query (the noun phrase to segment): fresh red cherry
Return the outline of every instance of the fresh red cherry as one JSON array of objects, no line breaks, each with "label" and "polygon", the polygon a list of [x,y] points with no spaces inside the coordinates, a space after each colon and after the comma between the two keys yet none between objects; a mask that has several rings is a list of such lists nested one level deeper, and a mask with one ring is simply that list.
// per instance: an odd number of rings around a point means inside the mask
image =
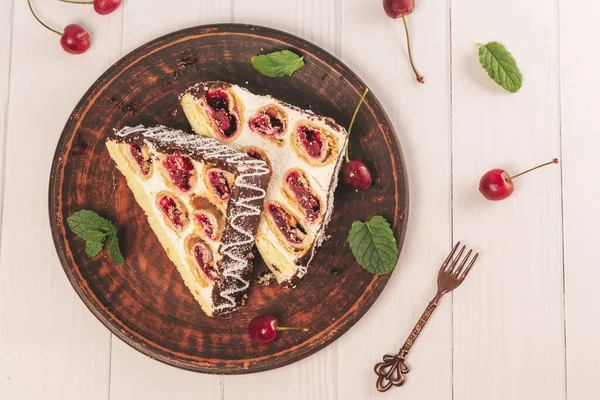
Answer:
[{"label": "fresh red cherry", "polygon": [[[365,190],[371,186],[372,180],[369,170],[365,163],[357,159],[349,160],[349,146],[346,147],[345,157],[346,163],[341,167],[342,182],[352,190],[357,191]],[[359,110],[369,90],[367,87],[360,99],[352,117],[348,129],[348,137],[349,137],[355,120]]]},{"label": "fresh red cherry", "polygon": [[279,331],[300,330],[306,332],[308,328],[286,327],[278,326],[278,321],[273,315],[261,315],[254,318],[250,323],[248,329],[248,334],[252,340],[260,344],[268,343],[276,339],[278,330]]},{"label": "fresh red cherry", "polygon": [[102,15],[106,15],[111,13],[117,9],[121,5],[121,0],[105,0],[83,1],[59,0],[60,1],[65,3],[78,4],[93,4],[95,10],[98,14]]},{"label": "fresh red cherry", "polygon": [[79,25],[75,24],[71,24],[66,26],[60,40],[61,45],[65,51],[71,54],[81,54],[85,52],[89,48],[90,44],[90,37],[87,31]]},{"label": "fresh red cherry", "polygon": [[79,25],[75,24],[71,24],[66,26],[63,33],[50,27],[40,20],[32,8],[31,1],[28,0],[28,5],[31,12],[35,19],[43,26],[47,29],[61,36],[60,42],[63,49],[70,54],[80,54],[85,52],[90,47],[90,37],[87,31]]},{"label": "fresh red cherry", "polygon": [[395,19],[402,18],[404,24],[407,41],[407,46],[410,63],[418,82],[422,84],[425,83],[424,78],[418,73],[413,61],[409,31],[406,19],[406,15],[411,14],[414,10],[415,5],[414,0],[383,0],[383,4],[384,10],[388,16]]},{"label": "fresh red cherry", "polygon": [[356,192],[365,190],[371,186],[372,182],[371,175],[365,163],[359,160],[355,159],[347,162],[342,166],[341,174],[343,183],[352,190],[356,191]]},{"label": "fresh red cherry", "polygon": [[414,10],[414,0],[383,0],[383,6],[385,11],[388,16],[395,19],[399,18],[404,15],[410,15]]},{"label": "fresh red cherry", "polygon": [[550,164],[557,164],[559,159],[555,158],[553,160],[535,167],[513,176],[510,176],[508,172],[502,169],[492,169],[484,174],[480,181],[479,188],[480,191],[485,198],[489,200],[502,200],[510,196],[514,190],[514,185],[513,180],[518,177],[534,170]]}]

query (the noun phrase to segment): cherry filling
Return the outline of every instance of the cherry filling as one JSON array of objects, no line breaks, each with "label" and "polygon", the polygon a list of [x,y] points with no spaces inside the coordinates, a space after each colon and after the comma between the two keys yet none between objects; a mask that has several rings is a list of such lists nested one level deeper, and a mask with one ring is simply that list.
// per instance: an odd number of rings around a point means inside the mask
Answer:
[{"label": "cherry filling", "polygon": [[224,171],[216,169],[211,169],[208,173],[208,177],[210,185],[214,188],[215,195],[221,200],[225,201],[228,200],[231,194],[231,184],[227,178]]},{"label": "cherry filling", "polygon": [[220,131],[225,138],[230,138],[238,131],[238,119],[236,115],[230,111],[230,98],[228,93],[222,90],[214,90],[208,92],[206,96],[207,103],[212,111],[212,118]]},{"label": "cherry filling", "polygon": [[252,131],[256,132],[265,136],[270,137],[281,135],[285,130],[286,125],[284,121],[285,116],[281,111],[274,107],[270,107],[260,111],[249,121],[249,125]]},{"label": "cherry filling", "polygon": [[213,225],[213,224],[211,220],[206,214],[199,212],[195,213],[195,217],[197,221],[208,238],[215,240],[216,238],[216,229]]},{"label": "cherry filling", "polygon": [[150,170],[151,162],[152,162],[150,158],[146,158],[144,153],[142,149],[139,145],[135,143],[130,143],[130,152],[131,156],[138,166],[141,172],[145,176],[149,174]]},{"label": "cherry filling", "polygon": [[268,206],[268,210],[272,217],[275,224],[288,242],[295,245],[303,243],[306,236],[306,231],[302,225],[282,207],[275,203],[270,203]]},{"label": "cherry filling", "polygon": [[312,193],[309,181],[304,174],[299,171],[295,170],[288,173],[286,177],[286,183],[289,189],[293,194],[298,204],[303,211],[308,221],[313,222],[319,217],[321,210],[320,199]]},{"label": "cherry filling", "polygon": [[190,181],[194,168],[191,160],[189,157],[176,154],[168,155],[163,161],[163,165],[168,173],[170,178],[176,187],[185,192],[189,191],[191,188]]},{"label": "cherry filling", "polygon": [[174,198],[168,195],[164,195],[160,197],[158,204],[163,213],[173,226],[179,229],[183,229],[187,222],[187,216],[180,206],[179,202]]},{"label": "cherry filling", "polygon": [[297,130],[298,137],[301,144],[304,148],[307,154],[313,158],[317,159],[321,159],[323,157],[324,145],[324,140],[322,132],[305,125],[301,125]]},{"label": "cherry filling", "polygon": [[193,245],[192,252],[197,265],[208,278],[214,281],[217,276],[216,271],[212,265],[211,265],[213,260],[212,253],[209,246],[202,242],[198,242]]}]

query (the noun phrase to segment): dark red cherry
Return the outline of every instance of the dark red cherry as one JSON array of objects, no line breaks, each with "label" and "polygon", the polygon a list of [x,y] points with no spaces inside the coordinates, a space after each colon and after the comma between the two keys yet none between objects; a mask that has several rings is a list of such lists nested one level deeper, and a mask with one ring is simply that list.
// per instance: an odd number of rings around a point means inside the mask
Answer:
[{"label": "dark red cherry", "polygon": [[510,176],[508,172],[502,169],[493,169],[485,173],[482,177],[479,184],[479,190],[486,199],[496,201],[508,198],[514,192],[514,185],[513,180],[518,177],[534,170],[550,164],[554,164],[558,163],[558,159],[556,158],[551,161],[540,165],[513,176]]},{"label": "dark red cherry", "polygon": [[321,206],[319,198],[313,193],[309,182],[305,174],[298,170],[291,170],[284,179],[289,189],[293,194],[298,204],[302,209],[308,221],[313,222],[318,218],[321,212]]},{"label": "dark red cherry", "polygon": [[199,267],[208,278],[214,281],[216,278],[216,272],[211,264],[213,259],[211,250],[204,242],[199,242],[194,245],[193,250],[194,257],[196,262]]},{"label": "dark red cherry", "polygon": [[230,98],[228,93],[222,90],[218,89],[217,90],[209,91],[206,96],[206,100],[212,111],[212,116],[214,121],[222,136],[227,139],[231,138],[238,131],[238,119],[236,115],[230,111]]},{"label": "dark red cherry", "polygon": [[163,162],[163,166],[167,171],[173,183],[181,190],[185,192],[189,191],[191,188],[190,180],[194,169],[191,159],[189,157],[178,154],[171,154],[166,157]]},{"label": "dark red cherry", "polygon": [[347,162],[343,165],[341,171],[343,183],[350,189],[358,192],[365,190],[371,186],[372,182],[372,178],[368,168],[364,162],[355,159]]},{"label": "dark red cherry", "polygon": [[179,201],[172,197],[168,195],[163,195],[159,200],[159,206],[161,210],[174,227],[181,229],[186,225],[187,221],[187,216],[180,206]]},{"label": "dark red cherry", "polygon": [[148,175],[150,171],[150,166],[152,162],[150,158],[146,158],[142,149],[139,145],[135,143],[130,143],[130,153],[132,157],[138,166],[143,175]]},{"label": "dark red cherry", "polygon": [[507,171],[500,169],[492,169],[484,174],[481,179],[479,185],[479,189],[483,196],[489,200],[502,200],[510,196],[514,190],[514,185]]},{"label": "dark red cherry", "polygon": [[78,24],[71,24],[66,26],[60,40],[61,45],[65,51],[71,54],[81,54],[88,50],[90,43],[90,37],[88,32]]},{"label": "dark red cherry", "polygon": [[248,334],[252,340],[260,344],[266,344],[276,339],[279,331],[299,330],[306,332],[308,328],[288,327],[284,327],[278,326],[278,321],[273,315],[261,315],[254,318],[250,323],[248,329]]},{"label": "dark red cherry", "polygon": [[322,134],[320,131],[304,125],[301,125],[298,129],[298,136],[300,140],[308,155],[315,159],[320,159],[322,155],[323,149],[323,143]]},{"label": "dark red cherry", "polygon": [[231,194],[232,186],[228,180],[224,172],[217,169],[212,169],[208,172],[208,176],[210,184],[214,189],[216,195],[219,199],[224,201],[228,200]]},{"label": "dark red cherry", "polygon": [[383,0],[383,4],[384,10],[389,17],[396,19],[402,16],[411,14],[414,10],[415,3],[414,0]]},{"label": "dark red cherry", "polygon": [[215,229],[209,217],[205,214],[201,212],[196,212],[195,217],[197,221],[203,230],[207,237],[214,240],[215,238]]},{"label": "dark red cherry", "polygon": [[95,0],[93,1],[94,9],[98,14],[102,15],[106,15],[111,13],[117,9],[120,5],[121,4],[121,0]]}]

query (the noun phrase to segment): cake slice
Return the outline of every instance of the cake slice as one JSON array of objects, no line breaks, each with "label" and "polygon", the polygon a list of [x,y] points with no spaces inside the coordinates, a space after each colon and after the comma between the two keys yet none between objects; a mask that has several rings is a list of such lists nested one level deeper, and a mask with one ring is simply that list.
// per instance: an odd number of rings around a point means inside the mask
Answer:
[{"label": "cake slice", "polygon": [[265,162],[253,158],[243,153],[239,153],[213,139],[201,137],[161,126],[150,128],[140,126],[125,128],[113,134],[106,143],[109,153],[124,176],[138,203],[145,212],[151,227],[171,260],[175,264],[185,283],[206,314],[210,316],[231,312],[243,304],[250,280],[252,269],[252,251],[270,176],[270,172]]},{"label": "cake slice", "polygon": [[343,154],[347,145],[347,135],[345,129],[329,118],[315,115],[277,100],[269,96],[257,96],[239,86],[217,81],[197,83],[180,96],[181,105],[195,133],[218,140],[267,163],[272,171],[272,179],[267,194],[265,207],[256,238],[257,247],[262,257],[280,283],[292,286],[305,274],[316,250],[324,240],[326,226],[332,215],[335,188]]}]

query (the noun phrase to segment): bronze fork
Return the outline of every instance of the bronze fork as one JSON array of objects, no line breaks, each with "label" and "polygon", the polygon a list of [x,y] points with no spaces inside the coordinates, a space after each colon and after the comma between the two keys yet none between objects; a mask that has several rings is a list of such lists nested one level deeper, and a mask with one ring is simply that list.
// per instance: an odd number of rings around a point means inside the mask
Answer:
[{"label": "bronze fork", "polygon": [[431,301],[402,347],[396,355],[383,355],[383,362],[376,364],[374,369],[378,377],[376,387],[380,392],[384,392],[393,386],[402,386],[405,381],[405,375],[410,371],[405,362],[405,358],[416,339],[437,306],[438,302],[443,295],[455,289],[463,282],[479,255],[477,252],[468,264],[467,263],[471,257],[472,250],[469,250],[466,255],[459,264],[466,246],[463,245],[455,258],[453,258],[460,245],[458,241],[443,263],[439,271],[437,280],[438,288],[436,295]]}]

